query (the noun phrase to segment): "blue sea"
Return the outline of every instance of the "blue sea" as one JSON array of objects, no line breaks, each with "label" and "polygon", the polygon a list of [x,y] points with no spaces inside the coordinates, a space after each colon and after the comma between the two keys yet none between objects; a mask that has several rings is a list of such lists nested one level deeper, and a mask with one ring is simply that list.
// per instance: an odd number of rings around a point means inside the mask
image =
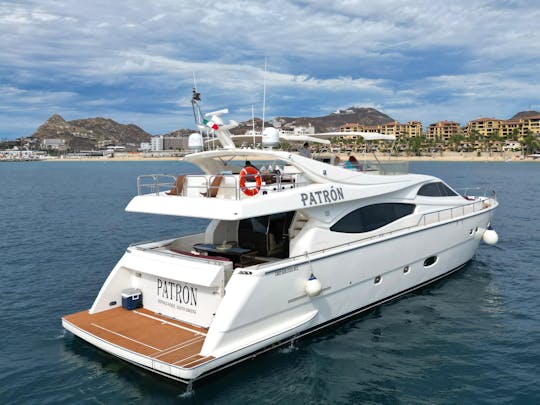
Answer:
[{"label": "blue sea", "polygon": [[174,174],[195,169],[183,162],[40,162],[0,163],[0,404],[38,403],[215,403],[219,404],[250,403],[330,403],[479,404],[540,404],[540,163],[453,163],[435,162],[411,163],[409,171],[437,175],[456,188],[479,186],[484,190],[496,190],[500,203],[493,224],[501,239],[496,246],[481,245],[475,257],[464,269],[442,281],[330,329],[268,353],[195,384],[191,393],[180,383],[151,374],[92,347],[61,328],[60,316],[89,308],[106,277],[130,243],[171,237],[201,231],[208,221],[127,213],[123,209],[136,193],[136,179],[139,174],[160,173]]}]

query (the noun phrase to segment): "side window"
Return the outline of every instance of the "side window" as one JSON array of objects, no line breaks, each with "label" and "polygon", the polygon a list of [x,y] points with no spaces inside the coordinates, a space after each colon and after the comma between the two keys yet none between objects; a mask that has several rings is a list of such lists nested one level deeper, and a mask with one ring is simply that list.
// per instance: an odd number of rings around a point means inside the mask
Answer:
[{"label": "side window", "polygon": [[442,182],[438,182],[440,183],[437,183],[441,192],[441,195],[448,196],[457,196],[457,194]]},{"label": "side window", "polygon": [[458,195],[447,186],[441,182],[432,182],[434,183],[429,183],[422,186],[418,191],[417,195],[424,196],[436,197],[447,196],[454,196]]},{"label": "side window", "polygon": [[330,229],[331,231],[345,233],[359,233],[368,232],[382,227],[414,212],[415,205],[403,203],[383,203],[366,206],[355,210],[346,215],[335,223]]}]

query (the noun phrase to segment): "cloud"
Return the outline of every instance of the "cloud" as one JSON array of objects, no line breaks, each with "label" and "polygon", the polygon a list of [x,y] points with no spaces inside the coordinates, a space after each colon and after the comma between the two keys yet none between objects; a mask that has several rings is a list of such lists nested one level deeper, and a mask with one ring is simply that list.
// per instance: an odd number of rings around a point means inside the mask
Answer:
[{"label": "cloud", "polygon": [[95,0],[91,2],[42,0],[23,0],[16,2],[0,2],[0,84],[0,104],[0,136],[8,136],[16,124],[25,113],[33,123],[46,119],[51,113],[65,111],[77,118],[102,114],[114,119],[137,118],[153,132],[163,132],[190,125],[189,94],[195,73],[198,85],[203,91],[204,106],[210,108],[230,107],[233,113],[250,111],[253,103],[260,112],[265,56],[268,62],[267,81],[268,86],[267,115],[321,115],[352,104],[375,106],[401,120],[422,119],[426,124],[455,115],[465,121],[478,112],[512,115],[530,104],[538,105],[537,67],[540,63],[540,9],[526,1],[457,0],[452,2],[420,0],[384,0],[380,1],[350,0],[327,2],[293,0],[257,1],[231,0],[226,2],[157,0],[149,2]]}]

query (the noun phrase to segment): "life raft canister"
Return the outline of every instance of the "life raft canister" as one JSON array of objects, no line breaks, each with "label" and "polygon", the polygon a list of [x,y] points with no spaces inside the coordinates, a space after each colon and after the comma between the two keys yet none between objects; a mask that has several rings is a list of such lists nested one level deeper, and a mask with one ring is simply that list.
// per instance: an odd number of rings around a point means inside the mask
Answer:
[{"label": "life raft canister", "polygon": [[[260,173],[256,168],[249,166],[243,168],[240,172],[240,177],[239,184],[241,189],[244,194],[248,196],[252,196],[256,195],[259,191],[262,183],[262,179]],[[246,187],[246,177],[250,181],[255,181],[255,186],[251,187]]]}]

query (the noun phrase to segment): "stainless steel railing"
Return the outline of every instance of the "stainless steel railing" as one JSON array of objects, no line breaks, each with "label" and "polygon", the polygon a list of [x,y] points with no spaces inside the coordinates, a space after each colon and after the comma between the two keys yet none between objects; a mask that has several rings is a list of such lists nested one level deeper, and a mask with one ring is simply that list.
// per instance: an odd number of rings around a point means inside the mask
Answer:
[{"label": "stainless steel railing", "polygon": [[176,177],[171,175],[159,174],[150,174],[146,175],[142,175],[138,176],[137,181],[137,185],[138,195],[149,194],[154,194],[159,195],[160,192],[167,191],[171,190],[176,184]]},{"label": "stainless steel railing", "polygon": [[[182,192],[178,194],[175,190],[170,196],[212,197],[238,200],[251,197],[245,195],[240,188],[238,175],[230,174],[209,175],[193,174],[183,176]],[[138,195],[152,194],[159,195],[165,192],[170,192],[176,189],[178,177],[171,175],[159,174],[138,175],[137,182],[137,189]],[[264,194],[271,192],[279,192],[289,189],[307,185],[309,183],[299,182],[292,176],[287,174],[286,175],[272,174],[272,182],[265,183],[258,192]],[[223,179],[218,186],[218,184],[213,185],[213,180],[222,175]],[[217,191],[212,194],[211,191]]]},{"label": "stainless steel railing", "polygon": [[[491,197],[478,197],[474,202],[457,207],[453,207],[423,214],[419,219],[416,224],[395,229],[386,232],[368,236],[353,241],[288,258],[279,261],[279,269],[293,264],[298,265],[311,260],[317,260],[326,255],[333,253],[338,249],[349,247],[353,249],[365,242],[383,239],[408,230],[416,229],[458,219],[482,211],[486,210],[497,204],[496,193]],[[256,265],[256,269],[267,269],[275,266],[277,263],[263,263]],[[434,220],[430,221],[426,219],[433,216]],[[274,269],[267,272],[277,271]],[[449,212],[448,216],[443,214]]]}]

